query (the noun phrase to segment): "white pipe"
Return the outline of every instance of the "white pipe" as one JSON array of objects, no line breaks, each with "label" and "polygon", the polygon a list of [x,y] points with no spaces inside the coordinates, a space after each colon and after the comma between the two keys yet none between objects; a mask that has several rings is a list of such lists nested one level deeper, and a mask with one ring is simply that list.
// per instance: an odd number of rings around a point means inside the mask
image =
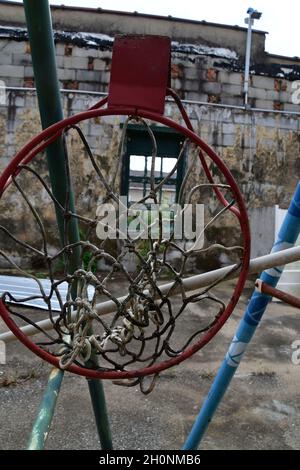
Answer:
[{"label": "white pipe", "polygon": [[[300,246],[291,248],[273,253],[250,260],[249,274],[262,272],[263,270],[280,266],[300,260]],[[182,282],[186,292],[205,287],[224,277],[228,272],[234,268],[234,265],[222,268],[202,274],[183,279]],[[115,311],[115,303],[112,301],[107,301],[96,305],[98,314],[103,315],[111,313]],[[7,332],[0,334],[0,341],[7,343],[16,340],[16,339],[12,332],[8,331]],[[20,328],[27,336],[31,336],[40,332],[31,325]],[[49,330],[53,327],[51,321],[49,319],[37,322],[37,325],[45,330]],[[160,286],[160,289],[163,294],[166,294],[174,283],[169,283]],[[226,277],[226,280],[237,277],[239,271],[234,271],[230,276]],[[171,291],[170,297],[181,291],[179,286]],[[124,300],[125,296],[118,299],[120,301]],[[57,318],[59,317],[54,317],[54,322]]]},{"label": "white pipe", "polygon": [[250,64],[251,53],[252,31],[253,20],[251,14],[249,12],[248,23],[247,37],[246,44],[245,65],[244,78],[244,99],[245,107],[249,106],[248,105],[249,80]]}]

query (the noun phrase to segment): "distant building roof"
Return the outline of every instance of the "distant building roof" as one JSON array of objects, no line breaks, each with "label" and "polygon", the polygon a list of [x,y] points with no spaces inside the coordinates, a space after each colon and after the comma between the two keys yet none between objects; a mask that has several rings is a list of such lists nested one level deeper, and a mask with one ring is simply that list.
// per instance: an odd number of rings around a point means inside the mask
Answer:
[{"label": "distant building roof", "polygon": [[[132,12],[106,9],[100,8],[95,8],[80,6],[67,6],[63,4],[61,5],[50,5],[51,10],[67,10],[92,13],[95,14],[116,14],[121,16],[134,17],[149,18],[175,22],[195,24],[211,26],[218,28],[222,28],[245,31],[248,29],[237,25],[231,25],[220,23],[211,22],[204,20],[199,20],[174,17],[171,15],[160,15],[154,14],[142,13],[135,11]],[[22,7],[19,2],[3,0],[0,0],[0,4],[9,4],[14,5],[18,7]],[[255,33],[264,35],[269,33],[265,31],[253,29],[254,34]]]}]

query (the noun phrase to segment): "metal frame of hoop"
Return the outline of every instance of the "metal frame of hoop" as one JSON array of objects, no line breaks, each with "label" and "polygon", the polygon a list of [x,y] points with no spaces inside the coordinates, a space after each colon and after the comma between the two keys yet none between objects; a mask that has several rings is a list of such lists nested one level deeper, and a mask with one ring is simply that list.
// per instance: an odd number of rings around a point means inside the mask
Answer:
[{"label": "metal frame of hoop", "polygon": [[[201,338],[178,356],[148,367],[130,371],[102,371],[81,367],[73,364],[68,367],[69,371],[91,378],[112,379],[127,379],[156,374],[167,368],[179,364],[207,344],[220,329],[233,311],[245,283],[247,277],[250,255],[250,235],[247,214],[243,199],[234,179],[225,164],[207,144],[192,131],[187,115],[183,114],[184,121],[188,124],[187,128],[166,117],[154,112],[132,108],[102,108],[108,100],[104,99],[90,110],[77,114],[52,125],[30,141],[21,149],[0,177],[0,196],[9,184],[11,176],[18,173],[18,165],[29,162],[40,152],[61,135],[63,129],[85,120],[97,117],[113,115],[124,115],[140,117],[158,122],[163,125],[173,128],[188,138],[200,148],[199,158],[202,164],[204,159],[202,152],[203,150],[221,171],[228,181],[238,207],[231,207],[238,219],[243,237],[243,255],[239,277],[230,301],[222,314],[211,329]],[[9,328],[23,343],[37,355],[59,368],[59,362],[57,358],[45,351],[30,340],[19,328],[10,316],[3,302],[0,300],[0,313]],[[176,96],[172,91],[168,90],[169,95]],[[227,202],[221,200],[223,204]]]}]

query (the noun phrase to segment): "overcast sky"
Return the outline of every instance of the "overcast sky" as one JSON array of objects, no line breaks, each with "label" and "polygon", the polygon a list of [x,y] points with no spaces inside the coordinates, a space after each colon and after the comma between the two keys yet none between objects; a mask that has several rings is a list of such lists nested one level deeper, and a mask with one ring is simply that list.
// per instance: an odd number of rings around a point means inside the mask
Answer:
[{"label": "overcast sky", "polygon": [[280,2],[273,0],[187,0],[74,0],[50,0],[51,4],[71,6],[72,5],[126,11],[137,11],[141,13],[157,14],[162,15],[170,15],[178,17],[199,20],[204,20],[213,22],[244,26],[244,20],[248,7],[252,7],[261,11],[263,15],[261,19],[255,22],[255,28],[269,32],[266,42],[266,48],[268,52],[290,56],[300,56],[300,2],[297,0],[287,0]]}]

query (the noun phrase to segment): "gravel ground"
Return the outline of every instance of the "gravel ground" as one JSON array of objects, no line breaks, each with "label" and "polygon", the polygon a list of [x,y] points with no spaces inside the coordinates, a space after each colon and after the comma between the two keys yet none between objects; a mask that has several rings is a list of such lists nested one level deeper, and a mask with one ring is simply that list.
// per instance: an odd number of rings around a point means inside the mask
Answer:
[{"label": "gravel ground", "polygon": [[[202,449],[300,449],[300,367],[292,364],[291,360],[293,340],[300,339],[300,326],[296,309],[274,302],[270,306],[222,403],[201,444]],[[161,374],[160,379],[152,393],[146,396],[142,395],[137,387],[126,388],[115,385],[108,381],[104,383],[111,424],[114,445],[115,449],[180,449],[191,427],[198,410],[206,395],[247,303],[251,290],[247,288],[234,313],[219,334],[204,349],[182,364]],[[26,449],[26,444],[51,368],[34,356],[18,342],[7,345],[8,364],[0,366],[0,449]],[[100,445],[96,431],[85,378],[66,373],[48,440],[46,449],[99,449]],[[192,304],[189,308],[189,320],[186,329],[196,326],[199,319],[199,308]],[[222,287],[225,296],[233,286],[228,283]]]}]

